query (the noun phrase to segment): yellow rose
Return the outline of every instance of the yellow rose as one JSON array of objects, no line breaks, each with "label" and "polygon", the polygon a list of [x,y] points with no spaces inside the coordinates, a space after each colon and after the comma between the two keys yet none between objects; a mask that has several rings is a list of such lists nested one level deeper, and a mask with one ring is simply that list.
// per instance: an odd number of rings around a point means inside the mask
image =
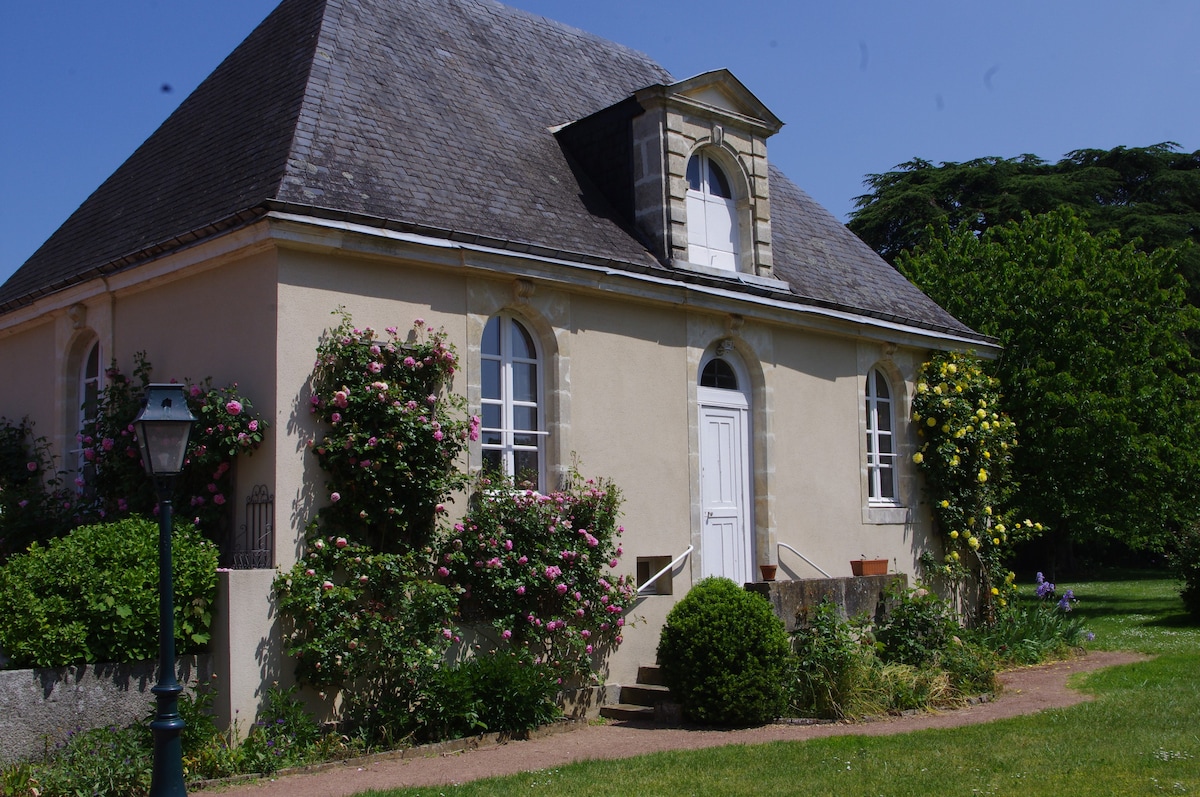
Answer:
[{"label": "yellow rose", "polygon": [[921,452],[917,452],[913,455],[912,460],[914,463],[919,464],[923,462],[923,455]]},{"label": "yellow rose", "polygon": [[967,541],[968,545],[974,550],[978,549],[980,545],[978,538],[971,536]]},{"label": "yellow rose", "polygon": [[958,455],[953,455],[949,463],[951,467],[957,467],[960,462]]},{"label": "yellow rose", "polygon": [[986,459],[990,459],[991,456],[989,451],[985,450],[983,453],[983,457]]},{"label": "yellow rose", "polygon": [[959,554],[956,550],[955,552],[952,552],[951,557],[954,561],[958,561],[960,558]]},{"label": "yellow rose", "polygon": [[953,363],[947,364],[947,371],[951,374],[955,374],[957,371],[957,366]]},{"label": "yellow rose", "polygon": [[959,536],[959,532],[956,530],[952,530],[949,535],[952,539],[957,539]]},{"label": "yellow rose", "polygon": [[935,417],[931,417],[927,419],[927,426],[933,427],[937,425],[937,421]]},{"label": "yellow rose", "polygon": [[999,592],[998,588],[992,586],[991,590],[991,594],[994,596],[998,596]]},{"label": "yellow rose", "polygon": [[993,537],[992,541],[994,545],[1000,545],[1001,541],[999,537]]},{"label": "yellow rose", "polygon": [[984,469],[980,469],[977,478],[980,483],[985,483],[988,479],[988,472]]},{"label": "yellow rose", "polygon": [[925,393],[928,389],[928,385],[924,382],[917,383],[917,393]]},{"label": "yellow rose", "polygon": [[950,506],[950,502],[947,500],[942,500],[939,504],[941,508],[947,508]]}]

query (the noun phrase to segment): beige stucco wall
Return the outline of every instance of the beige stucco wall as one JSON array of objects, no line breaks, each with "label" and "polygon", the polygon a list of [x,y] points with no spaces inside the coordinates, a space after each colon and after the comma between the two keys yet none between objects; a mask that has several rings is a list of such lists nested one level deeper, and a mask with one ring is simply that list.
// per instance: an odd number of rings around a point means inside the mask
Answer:
[{"label": "beige stucco wall", "polygon": [[[416,243],[266,224],[210,258],[191,252],[174,270],[160,262],[141,279],[131,274],[84,299],[98,335],[127,371],[136,351],[145,349],[159,379],[212,376],[218,385],[235,380],[274,427],[262,450],[239,465],[239,489],[266,482],[276,497],[276,565],[287,569],[302,552],[304,526],[326,499],[323,476],[306,446],[318,433],[308,408],[310,374],[320,335],[339,320],[331,312],[343,305],[359,326],[407,328],[416,317],[446,330],[462,361],[454,385],[478,411],[479,336],[488,317],[504,309],[525,320],[543,348],[551,484],[577,458],[582,474],[612,478],[624,495],[624,555],[618,572],[633,575],[638,557],[674,557],[699,540],[697,372],[705,351],[726,339],[750,375],[755,561],[780,562],[780,578],[819,575],[777,542],[790,544],[834,576],[849,575],[850,558],[887,558],[902,571],[913,572],[915,558],[927,543],[928,521],[908,456],[900,456],[902,508],[881,513],[867,508],[863,443],[863,384],[868,368],[880,364],[896,382],[896,418],[905,430],[912,376],[926,349],[899,335],[892,345],[877,331],[848,325],[843,333],[799,328],[780,313],[681,286],[648,287],[550,262]],[[250,718],[270,681],[291,679],[291,665],[283,658],[270,597],[270,571],[223,574],[218,639],[228,653],[213,664],[228,689],[226,715]],[[0,412],[19,415],[53,402],[60,372],[46,367],[72,338],[69,318],[61,307],[44,323],[27,322],[0,335],[0,367],[37,374],[19,390],[0,384]],[[699,550],[674,571],[674,595],[644,597],[632,609],[623,647],[608,663],[610,683],[631,683],[638,665],[652,662],[664,616],[701,573]],[[476,449],[460,465],[479,462]]]},{"label": "beige stucco wall", "polygon": [[0,370],[5,376],[0,382],[0,415],[14,422],[28,416],[36,421],[36,434],[50,436],[54,431],[52,418],[46,415],[47,400],[52,399],[56,385],[55,354],[55,326],[52,319],[46,319],[39,323],[27,326],[10,334],[0,335]]}]

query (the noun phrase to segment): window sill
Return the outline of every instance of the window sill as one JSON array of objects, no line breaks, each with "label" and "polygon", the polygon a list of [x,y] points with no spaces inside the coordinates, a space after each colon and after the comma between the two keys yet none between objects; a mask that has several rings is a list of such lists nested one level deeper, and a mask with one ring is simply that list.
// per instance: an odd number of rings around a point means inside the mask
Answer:
[{"label": "window sill", "polygon": [[778,291],[791,292],[790,284],[783,280],[727,269],[723,269],[679,259],[671,260],[671,265],[678,269],[726,279]]},{"label": "window sill", "polygon": [[867,505],[863,511],[863,520],[864,524],[881,525],[903,525],[907,523],[909,514],[908,508],[900,505]]}]

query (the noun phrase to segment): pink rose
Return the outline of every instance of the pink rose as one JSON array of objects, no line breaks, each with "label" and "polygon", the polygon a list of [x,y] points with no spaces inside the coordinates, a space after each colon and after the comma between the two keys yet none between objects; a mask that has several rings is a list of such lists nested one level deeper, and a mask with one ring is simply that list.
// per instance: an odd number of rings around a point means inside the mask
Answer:
[{"label": "pink rose", "polygon": [[230,400],[225,406],[226,411],[231,415],[235,416],[241,413],[243,406],[238,400]]},{"label": "pink rose", "polygon": [[38,466],[35,461],[29,461],[26,466],[28,471],[33,472],[37,470]]},{"label": "pink rose", "polygon": [[348,542],[345,537],[337,537],[335,544],[339,549],[347,547]]},{"label": "pink rose", "polygon": [[325,591],[330,591],[335,587],[331,581],[325,580],[322,585],[322,589]]},{"label": "pink rose", "polygon": [[305,570],[305,575],[308,576],[315,576],[315,570],[310,568]]},{"label": "pink rose", "polygon": [[226,501],[224,495],[219,493],[214,495],[212,499],[215,504],[219,505],[223,505]]},{"label": "pink rose", "polygon": [[340,493],[334,492],[330,494],[330,499],[332,503],[338,502],[341,498]]},{"label": "pink rose", "polygon": [[511,630],[506,629],[501,633],[502,638],[507,640],[511,638],[512,634]]},{"label": "pink rose", "polygon": [[253,420],[248,423],[248,428],[250,432],[257,432],[259,425],[257,420]]}]

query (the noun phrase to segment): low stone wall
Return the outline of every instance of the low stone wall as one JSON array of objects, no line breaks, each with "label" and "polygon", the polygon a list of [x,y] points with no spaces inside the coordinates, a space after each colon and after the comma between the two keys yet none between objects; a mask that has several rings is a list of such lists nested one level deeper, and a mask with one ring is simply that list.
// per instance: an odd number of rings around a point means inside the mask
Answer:
[{"label": "low stone wall", "polygon": [[[0,764],[39,758],[74,731],[113,725],[125,725],[148,716],[154,710],[155,698],[150,690],[157,682],[157,661],[131,664],[97,664],[41,669],[0,671]],[[209,655],[180,657],[176,677],[186,686],[208,682],[212,673]]]},{"label": "low stone wall", "polygon": [[795,630],[797,623],[797,615],[803,610],[817,606],[827,596],[840,608],[844,617],[853,617],[864,612],[873,618],[881,617],[885,607],[884,595],[889,585],[898,579],[906,586],[908,577],[904,574],[883,575],[841,578],[788,580],[747,584],[746,588],[762,595],[770,602],[775,613],[784,623],[789,633]]}]

